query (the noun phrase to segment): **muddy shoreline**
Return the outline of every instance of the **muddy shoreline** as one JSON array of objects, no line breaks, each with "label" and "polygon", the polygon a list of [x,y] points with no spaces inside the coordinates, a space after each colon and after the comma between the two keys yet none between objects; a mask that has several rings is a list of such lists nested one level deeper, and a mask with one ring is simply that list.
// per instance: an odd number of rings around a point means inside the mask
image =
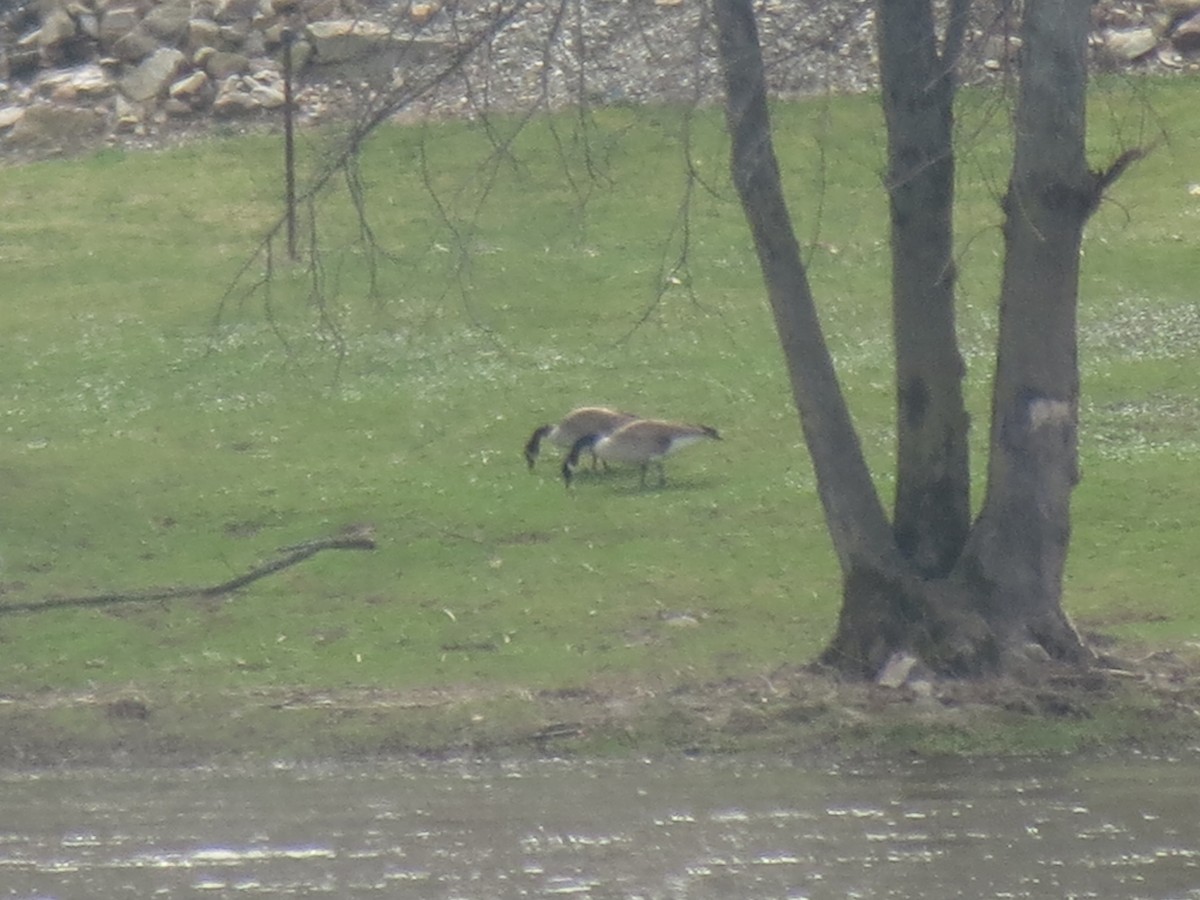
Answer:
[{"label": "muddy shoreline", "polygon": [[396,758],[508,758],[758,754],[793,757],[874,759],[920,755],[1036,755],[1133,749],[1168,753],[1196,743],[1195,721],[1200,712],[1200,667],[1169,652],[1124,668],[1050,669],[1023,683],[1011,679],[936,683],[929,692],[844,682],[808,668],[788,666],[754,679],[703,684],[626,682],[558,690],[464,686],[403,690],[302,686],[168,696],[132,687],[0,695],[0,764],[14,767],[124,765],[196,765],[239,761],[354,761]]}]

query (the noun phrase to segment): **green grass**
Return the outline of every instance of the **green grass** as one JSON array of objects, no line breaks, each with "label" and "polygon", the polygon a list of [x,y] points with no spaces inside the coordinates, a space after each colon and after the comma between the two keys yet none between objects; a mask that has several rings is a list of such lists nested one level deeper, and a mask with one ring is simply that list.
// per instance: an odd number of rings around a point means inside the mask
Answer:
[{"label": "green grass", "polygon": [[[313,305],[308,275],[285,264],[276,240],[270,291],[248,289],[265,267],[260,257],[225,295],[279,211],[278,141],[264,136],[210,141],[162,153],[103,152],[89,158],[0,169],[0,269],[3,273],[0,434],[0,602],[223,581],[281,548],[358,523],[374,524],[381,547],[370,554],[328,552],[220,601],[181,601],[0,617],[0,692],[127,690],[204,696],[299,686],[412,688],[483,685],[521,691],[643,680],[658,685],[754,677],[819,653],[836,620],[839,582],[743,220],[725,172],[727,152],[717,111],[700,112],[686,132],[678,109],[601,110],[586,133],[570,118],[537,121],[516,139],[511,156],[497,157],[478,124],[383,129],[368,145],[361,172],[378,251],[366,247],[339,184],[318,198],[324,318]],[[1200,455],[1200,261],[1193,244],[1200,202],[1188,193],[1187,173],[1200,171],[1200,134],[1183,81],[1101,85],[1092,122],[1101,153],[1156,136],[1146,121],[1172,122],[1170,142],[1127,174],[1089,227],[1082,287],[1083,468],[1065,605],[1087,627],[1139,642],[1179,645],[1200,640],[1191,561],[1199,544],[1197,460]],[[874,99],[860,96],[779,107],[776,136],[826,326],[881,492],[890,496],[891,412],[882,126]],[[726,438],[671,459],[666,489],[639,491],[635,472],[582,477],[568,494],[550,451],[530,476],[519,451],[532,428],[586,402],[715,425]],[[1006,139],[986,97],[966,95],[962,123],[970,139],[962,170],[962,335],[978,442],[985,436],[998,243],[996,194],[1005,177]],[[685,151],[706,182],[690,197],[686,246],[680,226]],[[322,137],[305,136],[305,171],[317,165]]]}]

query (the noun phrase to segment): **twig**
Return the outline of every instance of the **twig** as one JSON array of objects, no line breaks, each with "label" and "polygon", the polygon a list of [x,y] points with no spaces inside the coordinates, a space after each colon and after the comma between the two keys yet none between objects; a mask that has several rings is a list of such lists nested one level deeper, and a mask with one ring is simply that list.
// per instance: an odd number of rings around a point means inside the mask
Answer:
[{"label": "twig", "polygon": [[323,550],[370,550],[376,547],[371,526],[358,526],[333,536],[313,540],[279,550],[283,555],[270,562],[259,565],[236,577],[217,585],[159,588],[136,592],[93,595],[80,597],[56,598],[13,604],[0,604],[0,615],[40,611],[70,607],[95,607],[120,603],[145,602],[187,598],[211,598],[231,593],[261,578],[297,564]]},{"label": "twig", "polygon": [[1129,167],[1147,156],[1156,148],[1156,143],[1146,147],[1136,147],[1125,150],[1104,170],[1093,173],[1096,183],[1095,189],[1097,198],[1120,178]]}]

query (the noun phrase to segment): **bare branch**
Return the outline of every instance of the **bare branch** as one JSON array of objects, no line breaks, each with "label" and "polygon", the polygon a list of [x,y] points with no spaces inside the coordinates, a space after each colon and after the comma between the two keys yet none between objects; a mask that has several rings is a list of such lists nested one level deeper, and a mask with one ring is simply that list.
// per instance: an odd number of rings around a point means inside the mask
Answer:
[{"label": "bare branch", "polygon": [[1096,200],[1098,203],[1105,191],[1121,177],[1130,166],[1149,155],[1155,149],[1156,144],[1149,145],[1151,146],[1131,148],[1123,152],[1104,170],[1093,172]]},{"label": "bare branch", "polygon": [[[650,320],[671,287],[681,284],[686,286],[694,302],[696,302],[690,274],[690,210],[696,180],[689,166],[689,173],[685,181],[684,190],[672,225],[663,243],[663,252],[655,280],[655,293],[645,308],[626,333],[615,342],[619,345],[626,342]],[[681,237],[679,251],[672,257],[669,251],[677,235]]]},{"label": "bare branch", "polygon": [[176,599],[211,598],[229,594],[266,576],[295,565],[324,550],[372,550],[376,548],[372,526],[355,526],[333,536],[316,539],[281,549],[279,557],[270,562],[259,565],[236,577],[216,585],[161,588],[135,592],[102,594],[70,598],[53,598],[16,604],[0,604],[0,615],[45,611],[50,609],[99,607],[123,603],[150,602]]},{"label": "bare branch", "polygon": [[[528,0],[514,0],[507,4],[502,0],[495,7],[494,13],[483,26],[469,32],[456,30],[456,36],[460,38],[449,58],[435,71],[419,74],[382,92],[364,107],[339,144],[319,168],[306,187],[297,194],[296,200],[314,210],[316,202],[336,176],[345,173],[351,181],[358,176],[350,172],[359,156],[363,146],[375,129],[400,111],[431,95],[444,83],[462,72],[471,57],[485,47],[524,10]],[[271,225],[255,250],[238,270],[221,298],[213,322],[214,330],[220,326],[226,314],[229,301],[236,296],[246,298],[269,285],[273,271],[270,261],[271,242],[287,225],[287,215],[285,210]],[[266,274],[239,292],[237,285],[264,254],[269,259]],[[316,242],[309,246],[308,263],[310,269],[318,268]],[[332,326],[333,320],[325,306],[321,326],[327,330]],[[319,287],[321,278],[314,273],[314,286]],[[336,345],[344,349],[334,330]],[[370,240],[371,233],[368,227],[363,235]],[[351,200],[358,206],[351,188]]]}]

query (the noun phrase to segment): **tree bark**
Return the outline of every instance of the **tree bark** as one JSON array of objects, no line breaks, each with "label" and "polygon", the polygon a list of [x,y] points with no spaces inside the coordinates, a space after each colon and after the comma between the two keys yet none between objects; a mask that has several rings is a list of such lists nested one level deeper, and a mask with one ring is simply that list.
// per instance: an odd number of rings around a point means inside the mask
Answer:
[{"label": "tree bark", "polygon": [[1014,632],[1013,638],[1040,643],[1053,657],[1082,659],[1086,651],[1061,610],[1062,579],[1071,533],[1070,496],[1078,480],[1077,439],[1079,389],[1076,321],[1080,251],[1083,227],[1100,200],[1102,181],[1087,168],[1085,155],[1086,55],[1090,0],[1028,0],[1022,24],[1022,70],[1014,125],[1015,155],[1004,205],[1004,259],[986,498],[960,568],[981,593],[981,611],[994,625]]},{"label": "tree bark", "polygon": [[958,559],[970,528],[969,420],[961,391],[965,370],[958,348],[955,324],[955,275],[953,239],[954,178],[953,109],[956,92],[955,69],[969,0],[957,0],[950,11],[943,51],[940,55],[931,0],[880,0],[876,5],[882,100],[888,131],[888,187],[891,218],[892,298],[896,382],[897,460],[893,527],[900,552],[926,577],[946,576]]},{"label": "tree bark", "polygon": [[793,396],[816,475],[818,489],[834,549],[845,572],[869,560],[878,565],[895,556],[890,527],[873,484],[820,327],[817,312],[783,193],[777,160],[773,149],[762,56],[750,0],[716,0],[714,7],[726,93],[726,118],[732,144],[731,171],[753,238],[788,371]]},{"label": "tree bark", "polygon": [[1082,229],[1105,189],[1139,153],[1126,153],[1104,173],[1088,172],[1085,155],[1086,46],[1090,0],[1027,0],[1024,8],[1021,81],[1014,123],[1015,155],[1005,202],[1005,244],[987,490],[980,516],[968,527],[967,421],[961,394],[962,368],[955,337],[951,218],[953,199],[952,111],[954,78],[948,70],[961,42],[967,0],[952,0],[943,53],[938,56],[930,0],[881,0],[878,7],[884,102],[888,119],[899,430],[896,525],[888,524],[868,475],[823,338],[782,192],[770,134],[760,49],[749,0],[716,0],[715,7],[726,85],[733,176],[752,232],[843,578],[843,603],[836,633],[821,660],[850,675],[873,678],[895,653],[913,654],[935,673],[963,677],[997,674],[1036,659],[1083,663],[1091,657],[1061,608],[1062,578],[1070,534],[1070,494],[1078,478],[1076,441],[1079,387],[1076,341],[1076,309]]}]

